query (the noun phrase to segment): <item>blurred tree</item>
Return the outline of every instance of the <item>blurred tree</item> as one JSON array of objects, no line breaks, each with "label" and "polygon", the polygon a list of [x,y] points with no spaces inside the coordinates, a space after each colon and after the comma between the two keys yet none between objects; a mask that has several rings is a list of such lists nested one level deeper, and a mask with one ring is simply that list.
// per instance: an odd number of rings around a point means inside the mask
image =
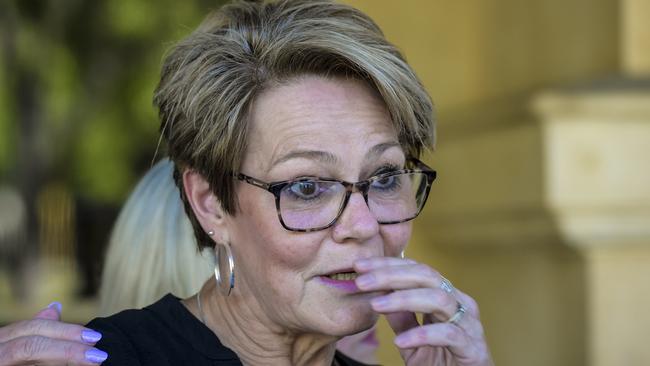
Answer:
[{"label": "blurred tree", "polygon": [[[219,6],[220,1],[128,0],[85,1],[80,0],[10,0],[0,2],[0,177],[18,188],[26,201],[28,209],[28,247],[35,247],[36,233],[35,197],[49,181],[63,182],[73,191],[77,201],[90,207],[118,207],[140,174],[150,166],[158,140],[157,115],[150,101],[157,82],[162,55],[167,47],[193,29],[210,9]],[[98,260],[105,240],[97,239],[97,235],[81,235],[80,239],[93,237],[93,242],[80,243],[81,256]],[[84,227],[106,232],[112,223],[112,215],[101,215],[102,225],[91,225],[93,211],[80,207],[79,211],[91,217],[84,217]]]}]

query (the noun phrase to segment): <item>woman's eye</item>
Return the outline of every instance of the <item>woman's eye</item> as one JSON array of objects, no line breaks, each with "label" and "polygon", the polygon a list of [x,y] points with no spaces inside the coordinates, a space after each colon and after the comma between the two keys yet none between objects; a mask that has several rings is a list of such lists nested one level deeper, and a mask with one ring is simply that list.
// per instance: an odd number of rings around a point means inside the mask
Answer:
[{"label": "woman's eye", "polygon": [[388,194],[388,193],[392,194],[403,189],[403,184],[404,174],[397,174],[378,178],[371,183],[371,189],[376,193]]},{"label": "woman's eye", "polygon": [[372,183],[373,188],[388,188],[394,185],[396,180],[396,176],[389,176],[387,177],[379,178]]},{"label": "woman's eye", "polygon": [[292,193],[297,196],[301,198],[308,199],[316,197],[319,193],[319,183],[312,181],[304,181],[300,182],[296,182],[291,184],[289,188]]}]

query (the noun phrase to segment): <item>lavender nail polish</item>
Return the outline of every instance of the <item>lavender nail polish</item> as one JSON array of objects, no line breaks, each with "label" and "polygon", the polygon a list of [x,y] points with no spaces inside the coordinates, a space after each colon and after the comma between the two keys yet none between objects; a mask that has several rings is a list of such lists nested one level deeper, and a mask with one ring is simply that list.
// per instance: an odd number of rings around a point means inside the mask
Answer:
[{"label": "lavender nail polish", "polygon": [[82,331],[81,336],[82,340],[87,343],[93,344],[97,342],[102,338],[101,334],[95,331],[89,329],[87,330]]},{"label": "lavender nail polish", "polygon": [[378,297],[371,300],[372,306],[377,309],[383,309],[387,308],[390,304],[390,299],[384,296],[380,297]]},{"label": "lavender nail polish", "polygon": [[94,363],[99,364],[106,360],[108,358],[108,354],[105,352],[95,348],[91,348],[85,352],[85,357],[87,361]]},{"label": "lavender nail polish", "polygon": [[371,274],[366,274],[361,276],[360,276],[355,280],[356,284],[358,287],[363,289],[368,288],[372,286],[376,283],[374,276]]},{"label": "lavender nail polish", "polygon": [[56,301],[51,303],[46,307],[49,308],[55,308],[58,312],[60,315],[62,311],[62,304]]},{"label": "lavender nail polish", "polygon": [[406,347],[408,346],[410,342],[410,338],[408,336],[400,335],[395,338],[394,343],[399,347]]},{"label": "lavender nail polish", "polygon": [[370,260],[366,259],[359,259],[361,260],[357,260],[354,265],[360,269],[366,269],[370,266],[371,262]]}]

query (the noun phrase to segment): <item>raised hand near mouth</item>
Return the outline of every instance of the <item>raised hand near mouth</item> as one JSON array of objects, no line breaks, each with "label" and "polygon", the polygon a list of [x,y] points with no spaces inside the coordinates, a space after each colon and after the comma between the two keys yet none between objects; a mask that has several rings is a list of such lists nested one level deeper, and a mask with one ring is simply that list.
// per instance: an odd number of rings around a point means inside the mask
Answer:
[{"label": "raised hand near mouth", "polygon": [[[467,366],[489,366],[493,365],[480,320],[477,303],[468,295],[455,288],[444,277],[427,265],[408,259],[388,257],[375,257],[357,261],[353,267],[360,275],[355,281],[358,288],[363,291],[390,291],[386,295],[378,296],[371,300],[371,305],[374,310],[385,315],[390,325],[397,335],[395,342],[406,365]],[[423,313],[423,324],[417,321],[416,313]]]}]

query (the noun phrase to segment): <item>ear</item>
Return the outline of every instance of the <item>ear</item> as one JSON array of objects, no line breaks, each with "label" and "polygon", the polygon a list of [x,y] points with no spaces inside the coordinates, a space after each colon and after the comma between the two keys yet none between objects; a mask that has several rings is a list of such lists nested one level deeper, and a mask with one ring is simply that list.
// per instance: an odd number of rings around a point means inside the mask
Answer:
[{"label": "ear", "polygon": [[206,233],[210,231],[216,232],[214,241],[229,242],[229,234],[227,228],[227,214],[223,209],[219,200],[213,193],[207,180],[200,174],[193,170],[188,169],[183,172],[183,185],[186,196],[198,221]]}]

